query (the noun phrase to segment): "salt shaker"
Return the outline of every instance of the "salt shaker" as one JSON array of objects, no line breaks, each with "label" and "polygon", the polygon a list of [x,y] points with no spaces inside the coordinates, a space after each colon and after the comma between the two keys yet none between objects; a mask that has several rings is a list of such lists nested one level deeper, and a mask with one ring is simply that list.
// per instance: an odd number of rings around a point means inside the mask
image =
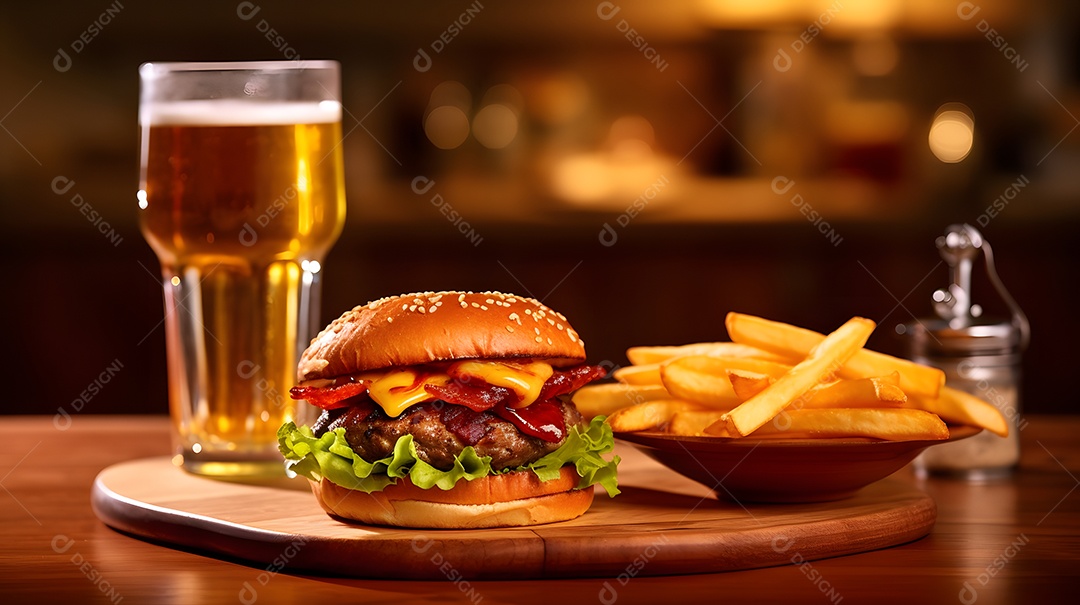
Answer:
[{"label": "salt shaker", "polygon": [[[1021,356],[1028,344],[1030,331],[1027,319],[998,276],[990,245],[974,227],[965,224],[949,226],[943,236],[937,238],[936,244],[943,259],[950,267],[951,285],[933,292],[933,307],[937,317],[923,318],[896,328],[907,337],[912,360],[943,369],[948,385],[972,394],[996,406],[1006,418],[1009,428],[1009,437],[1001,437],[985,430],[976,436],[955,442],[932,446],[915,460],[916,474],[945,474],[977,480],[1005,477],[1011,473],[1019,461],[1019,431],[1027,423],[1021,420],[1021,405],[1019,393]],[[995,290],[1011,312],[1010,318],[984,317],[981,306],[972,301],[971,278],[980,251],[985,261],[986,273]]]}]

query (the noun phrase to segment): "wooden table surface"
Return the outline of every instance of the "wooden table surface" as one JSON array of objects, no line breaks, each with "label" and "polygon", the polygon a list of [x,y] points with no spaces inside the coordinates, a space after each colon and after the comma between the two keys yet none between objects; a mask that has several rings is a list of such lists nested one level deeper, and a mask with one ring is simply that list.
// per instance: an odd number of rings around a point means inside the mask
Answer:
[{"label": "wooden table surface", "polygon": [[906,469],[893,476],[923,488],[938,502],[939,519],[930,536],[899,547],[803,564],[721,574],[535,581],[418,582],[361,580],[293,575],[146,542],[115,532],[96,519],[89,505],[90,486],[98,471],[116,462],[169,453],[167,420],[162,417],[110,417],[74,416],[57,427],[53,417],[0,417],[0,600],[6,603],[280,602],[487,603],[781,602],[840,603],[886,602],[953,603],[1074,602],[1075,579],[1080,572],[1080,417],[1033,417],[1021,435],[1023,448],[1022,468],[1012,479],[982,485],[944,479],[918,480]]}]

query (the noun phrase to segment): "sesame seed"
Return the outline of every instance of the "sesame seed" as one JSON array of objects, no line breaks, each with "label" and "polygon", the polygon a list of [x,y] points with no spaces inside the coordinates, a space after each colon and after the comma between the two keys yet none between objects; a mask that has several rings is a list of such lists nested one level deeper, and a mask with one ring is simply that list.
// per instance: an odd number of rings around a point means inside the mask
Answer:
[{"label": "sesame seed", "polygon": [[392,316],[388,316],[387,319],[388,323],[392,323],[393,322],[393,318]]},{"label": "sesame seed", "polygon": [[517,299],[513,297],[506,298],[508,303],[516,303],[517,301]]},{"label": "sesame seed", "polygon": [[547,318],[548,323],[553,326],[555,325],[555,321],[553,319],[549,318]]},{"label": "sesame seed", "polygon": [[494,304],[494,299],[490,298],[489,298],[484,301],[488,304]]},{"label": "sesame seed", "polygon": [[548,338],[547,339],[547,343],[548,345],[552,345],[553,343],[552,339],[550,337]]},{"label": "sesame seed", "polygon": [[437,305],[432,305],[428,310],[429,313],[434,313],[437,309],[438,308]]},{"label": "sesame seed", "polygon": [[564,327],[562,323],[557,323],[556,325],[557,329],[561,331]]},{"label": "sesame seed", "polygon": [[475,308],[479,308],[481,306],[477,303],[472,301],[471,306]]},{"label": "sesame seed", "polygon": [[415,304],[411,305],[408,308],[409,311],[415,312],[417,308],[417,305]]},{"label": "sesame seed", "polygon": [[536,336],[535,339],[536,342],[541,343],[543,339],[539,336]]},{"label": "sesame seed", "polygon": [[532,314],[532,310],[530,309],[526,309],[525,312],[526,315],[530,315]]},{"label": "sesame seed", "polygon": [[435,304],[435,306],[442,306],[443,304],[443,302],[441,301],[437,301]]},{"label": "sesame seed", "polygon": [[514,331],[513,327],[508,325],[507,327],[506,325],[506,330],[511,333],[515,332]]},{"label": "sesame seed", "polygon": [[480,305],[480,309],[485,311],[489,309],[488,308],[486,305]]},{"label": "sesame seed", "polygon": [[458,296],[458,302],[463,301],[466,295],[463,293]]},{"label": "sesame seed", "polygon": [[408,309],[409,306],[408,303],[403,303],[402,308],[402,310],[404,310]]},{"label": "sesame seed", "polygon": [[420,312],[418,313],[425,314],[426,312],[426,311],[425,307],[421,306],[419,306],[417,310]]},{"label": "sesame seed", "polygon": [[538,328],[534,328],[536,334],[539,335],[540,333],[540,329]]},{"label": "sesame seed", "polygon": [[572,342],[577,342],[577,338],[576,334],[572,331],[568,330],[568,334]]},{"label": "sesame seed", "polygon": [[470,306],[469,305],[467,302],[461,301],[460,304],[461,307],[466,309]]}]

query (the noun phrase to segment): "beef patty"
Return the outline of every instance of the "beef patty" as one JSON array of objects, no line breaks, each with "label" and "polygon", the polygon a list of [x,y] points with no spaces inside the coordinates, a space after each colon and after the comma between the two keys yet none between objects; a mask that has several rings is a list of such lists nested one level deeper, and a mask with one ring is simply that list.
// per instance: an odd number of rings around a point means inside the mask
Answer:
[{"label": "beef patty", "polygon": [[[398,439],[405,434],[412,434],[419,459],[441,470],[451,469],[455,458],[466,446],[471,445],[480,457],[491,456],[491,467],[497,471],[526,465],[557,449],[563,442],[553,443],[521,433],[513,424],[489,412],[476,413],[464,407],[437,401],[411,406],[396,418],[390,418],[379,407],[351,407],[324,413],[315,426],[316,435],[344,426],[346,441],[361,458],[371,461],[390,456]],[[582,417],[572,404],[556,401],[568,430],[583,423]],[[446,426],[449,421],[458,430],[451,430]],[[470,443],[458,435],[464,435]]]}]

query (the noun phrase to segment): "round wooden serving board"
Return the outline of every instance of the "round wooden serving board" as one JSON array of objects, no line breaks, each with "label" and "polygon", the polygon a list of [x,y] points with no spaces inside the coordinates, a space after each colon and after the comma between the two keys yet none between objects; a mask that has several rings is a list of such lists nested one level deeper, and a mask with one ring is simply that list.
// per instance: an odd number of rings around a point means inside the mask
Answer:
[{"label": "round wooden serving board", "polygon": [[141,537],[217,556],[238,558],[275,572],[285,570],[381,579],[528,579],[562,577],[605,577],[699,573],[757,568],[856,553],[907,543],[928,534],[937,512],[931,497],[900,482],[885,479],[866,488],[847,500],[813,504],[745,505],[717,500],[710,489],[680,476],[628,447],[619,445],[621,495],[609,500],[601,489],[590,512],[572,521],[526,528],[470,530],[410,530],[345,524],[324,514],[302,478],[263,486],[196,477],[174,466],[167,457],[136,460],[108,467],[96,477],[91,502],[96,515],[109,526]]}]

